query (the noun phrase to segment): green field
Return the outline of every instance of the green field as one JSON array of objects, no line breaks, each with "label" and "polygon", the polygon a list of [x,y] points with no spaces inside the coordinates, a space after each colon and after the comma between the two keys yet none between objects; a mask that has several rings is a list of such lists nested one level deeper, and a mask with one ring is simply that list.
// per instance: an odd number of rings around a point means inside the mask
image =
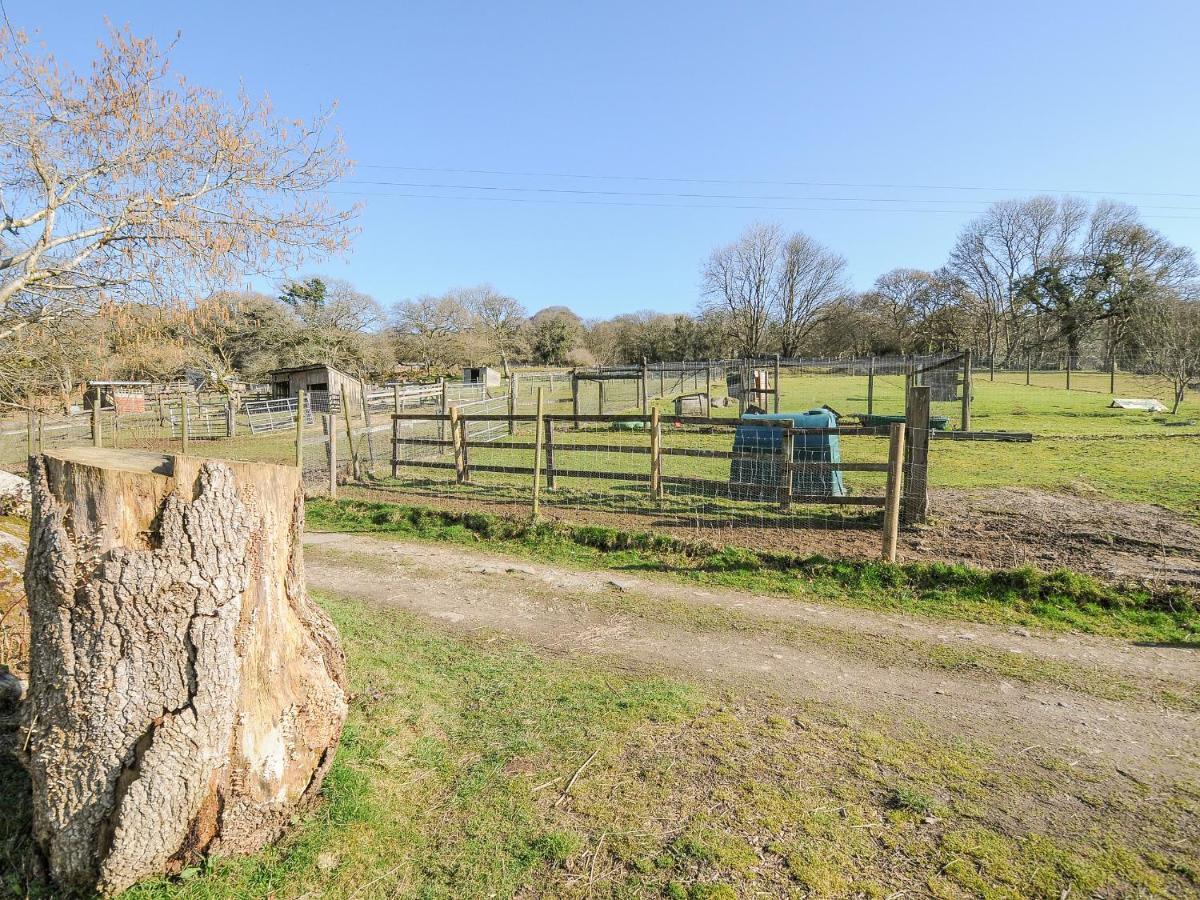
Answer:
[{"label": "green field", "polygon": [[[1029,431],[1036,436],[1032,444],[937,442],[932,443],[929,476],[931,486],[962,488],[1019,487],[1102,495],[1116,500],[1152,502],[1200,520],[1200,395],[1191,391],[1177,416],[1107,408],[1111,395],[1080,390],[1065,391],[1061,374],[1039,376],[1045,386],[1027,386],[1007,380],[989,381],[985,373],[976,373],[971,427],[980,431]],[[866,410],[865,380],[834,376],[808,376],[783,379],[782,409],[805,409],[826,404],[845,414]],[[893,377],[876,379],[875,411],[896,414],[903,412],[903,379]],[[1157,379],[1122,376],[1117,385],[1121,396],[1165,398],[1170,388]],[[959,425],[960,407],[958,403],[934,403],[931,413],[950,417],[952,428]],[[1077,375],[1072,383],[1107,389],[1107,375]],[[998,377],[1016,378],[1012,372]]]},{"label": "green field", "polygon": [[[626,671],[601,660],[542,655],[502,637],[454,638],[411,616],[327,595],[321,599],[342,633],[351,675],[351,712],[322,803],[281,843],[247,859],[212,860],[173,879],[147,882],[123,895],[131,900],[297,898],[649,897],[713,900],[752,896],[889,897],[899,890],[932,897],[1183,896],[1200,887],[1200,869],[1180,830],[1200,813],[1200,795],[1193,784],[1100,781],[1055,752],[1036,747],[1016,756],[966,738],[946,739],[919,723],[860,714],[817,703],[722,691],[700,682]],[[0,758],[0,790],[7,814],[0,818],[0,892],[11,898],[54,896],[31,872],[24,774],[10,757]]]},{"label": "green field", "polygon": [[[1109,409],[1108,375],[1077,372],[1073,391],[1065,391],[1063,373],[1034,373],[1032,386],[1024,385],[1024,373],[1001,372],[993,383],[982,371],[974,376],[973,430],[1032,432],[1033,444],[933,442],[928,480],[933,488],[1023,488],[1155,503],[1200,521],[1200,395],[1190,392],[1177,416]],[[772,505],[728,501],[707,491],[670,488],[664,505],[650,500],[644,487],[611,480],[563,477],[548,502],[628,513],[676,516],[775,516]],[[577,431],[559,425],[556,434],[556,466],[562,470],[646,473],[649,465],[646,434],[593,428]],[[826,404],[844,415],[867,411],[866,378],[830,375],[793,375],[782,378],[781,409],[799,412]],[[527,502],[529,477],[479,473],[471,487],[457,488],[451,471],[403,469],[401,484],[424,493],[484,502]],[[285,463],[295,460],[294,433],[287,431],[251,436],[244,424],[236,439],[192,439],[189,451],[204,456]],[[730,449],[730,432],[672,428],[670,400],[656,400],[664,416],[665,447]],[[145,422],[127,421],[115,436],[118,446],[177,453],[181,443],[166,430]],[[725,460],[667,456],[663,474],[721,481],[728,479],[729,465]],[[900,375],[876,378],[874,410],[880,413],[902,413],[904,381]],[[846,462],[883,462],[887,443],[879,438],[843,438],[842,455]],[[1167,397],[1170,387],[1157,379],[1121,374],[1117,390],[1122,396]],[[475,448],[470,452],[474,463],[530,467],[531,451]],[[323,445],[312,443],[306,449],[306,467],[315,490],[327,481]],[[884,476],[876,473],[846,473],[853,494],[881,494]],[[623,400],[630,412],[636,412],[633,383],[611,389],[609,411],[618,411]],[[376,435],[375,476],[389,476],[385,436]],[[959,403],[933,403],[932,414],[949,417],[952,429],[959,426]],[[569,393],[561,389],[547,400],[547,412],[570,412]],[[713,416],[736,419],[737,407],[716,407]],[[24,441],[16,434],[11,453],[23,459]],[[339,432],[339,457],[348,459],[346,435]],[[518,428],[516,440],[531,440],[531,427]],[[590,412],[595,398],[585,392],[582,407]],[[107,426],[104,443],[111,445],[115,435]],[[855,508],[842,508],[836,515],[857,515]]]},{"label": "green field", "polygon": [[[1085,390],[988,380],[985,374],[976,380],[972,407],[973,431],[1026,431],[1035,435],[1032,444],[934,441],[930,453],[929,481],[932,488],[1021,488],[1156,503],[1200,521],[1200,398],[1191,393],[1177,416],[1107,408],[1110,396]],[[664,503],[652,502],[644,487],[570,476],[559,478],[558,490],[546,502],[678,517],[693,515],[701,503],[711,515],[776,515],[770,504],[734,503],[696,491],[668,488]],[[579,432],[560,424],[555,434],[555,466],[565,470],[647,473],[649,457],[633,451],[648,446],[646,434],[589,427]],[[783,378],[782,410],[801,411],[827,405],[843,414],[866,412],[866,379],[843,376],[793,376]],[[457,486],[448,470],[405,469],[400,484],[449,498],[521,502],[529,499],[529,476],[476,474],[473,486]],[[654,401],[664,414],[664,447],[730,449],[731,431],[672,428],[670,401]],[[663,463],[663,475],[727,480],[729,461],[668,456]],[[885,462],[886,440],[848,436],[841,441],[843,459],[848,462]],[[531,467],[532,451],[482,447],[470,450],[475,464]],[[874,411],[900,414],[903,410],[903,377],[876,378]],[[847,473],[845,479],[855,494],[880,494],[884,486],[882,473]],[[1163,382],[1125,376],[1119,386],[1138,396],[1163,396]],[[952,429],[959,426],[959,403],[934,403],[932,413],[949,417]],[[736,407],[717,407],[714,416],[736,419]],[[1074,382],[1085,384],[1107,376],[1078,375]],[[524,426],[516,439],[530,441],[532,430]],[[1061,378],[1044,376],[1047,383]]]}]

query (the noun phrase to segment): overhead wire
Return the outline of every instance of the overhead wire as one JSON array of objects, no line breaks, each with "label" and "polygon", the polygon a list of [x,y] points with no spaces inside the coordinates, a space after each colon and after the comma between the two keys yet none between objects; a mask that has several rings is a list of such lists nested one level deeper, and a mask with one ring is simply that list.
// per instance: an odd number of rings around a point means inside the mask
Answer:
[{"label": "overhead wire", "polygon": [[[976,215],[983,212],[984,208],[973,209],[963,208],[958,209],[893,207],[853,207],[849,206],[827,207],[768,205],[745,203],[679,203],[620,200],[553,199],[540,197],[513,197],[489,195],[460,196],[428,193],[328,190],[328,194],[383,199],[422,199],[448,201],[483,201],[551,205],[630,207],[688,209],[723,209],[728,210],[872,213],[886,213]],[[1146,219],[1200,220],[1200,216],[1149,214]]]},{"label": "overhead wire", "polygon": [[899,190],[991,191],[1018,193],[1081,194],[1108,196],[1150,197],[1200,199],[1200,193],[1083,189],[1079,188],[1044,188],[908,183],[784,180],[639,175],[524,171],[515,170],[432,167],[374,163],[363,163],[359,168],[397,171],[520,177],[557,178],[567,179],[647,182],[804,187],[832,187]]}]

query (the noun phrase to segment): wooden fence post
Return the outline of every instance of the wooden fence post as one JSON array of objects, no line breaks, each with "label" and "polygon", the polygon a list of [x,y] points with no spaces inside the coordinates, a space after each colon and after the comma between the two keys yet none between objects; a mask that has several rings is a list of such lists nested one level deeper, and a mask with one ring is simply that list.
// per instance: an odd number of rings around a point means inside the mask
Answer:
[{"label": "wooden fence post", "polygon": [[869,357],[868,364],[867,406],[867,411],[868,415],[873,414],[874,386],[875,376],[875,357],[873,354]]},{"label": "wooden fence post", "polygon": [[[305,418],[305,404],[307,397],[307,390],[301,387],[297,393],[297,410],[295,426],[295,465],[303,473],[304,457],[303,445]],[[300,479],[303,481],[303,474]]]},{"label": "wooden fence post", "polygon": [[604,415],[605,387],[606,382],[601,378],[598,382],[598,409],[600,415]]},{"label": "wooden fence post", "polygon": [[648,415],[648,366],[646,358],[643,356],[642,360],[640,386],[641,396],[641,406],[643,415]]},{"label": "wooden fence post", "polygon": [[464,481],[464,475],[462,438],[459,426],[459,412],[456,404],[449,408],[449,418],[455,473],[455,482],[461,485]]},{"label": "wooden fence post", "polygon": [[[448,411],[448,383],[446,378],[439,379],[440,393],[440,404],[439,413],[445,415]],[[445,430],[446,424],[444,420],[439,420],[439,440],[445,440]]]},{"label": "wooden fence post", "polygon": [[1026,379],[1025,383],[1027,387],[1031,385],[1032,354],[1027,352],[1026,363]]},{"label": "wooden fence post", "polygon": [[350,457],[352,477],[357,481],[360,476],[360,469],[358,457],[354,444],[352,429],[352,409],[348,400],[348,394],[344,384],[340,387],[341,410],[345,423],[348,451]]},{"label": "wooden fence post", "polygon": [[783,429],[780,445],[779,472],[777,472],[780,508],[786,510],[790,508],[794,491],[793,484],[793,466],[795,442],[795,433],[791,426]]},{"label": "wooden fence post", "polygon": [[35,412],[31,406],[27,412],[27,457],[33,457],[35,454],[35,430],[36,426],[35,417]]},{"label": "wooden fence post", "polygon": [[1110,392],[1115,398],[1116,392],[1116,366],[1115,347],[1110,353],[1109,368]]},{"label": "wooden fence post", "polygon": [[44,411],[39,411],[38,416],[37,445],[38,453],[45,453],[45,415]]},{"label": "wooden fence post", "polygon": [[659,370],[659,389],[658,393],[660,398],[666,396],[665,383],[665,362],[660,361],[658,366]]},{"label": "wooden fence post", "polygon": [[969,348],[964,351],[963,358],[963,381],[962,386],[960,430],[969,432],[971,428],[971,411],[972,377],[972,352]]},{"label": "wooden fence post", "polygon": [[578,417],[579,415],[579,382],[577,373],[573,371],[571,375],[572,408],[574,419],[573,426],[575,430],[579,429],[580,425]]},{"label": "wooden fence post", "polygon": [[367,452],[370,462],[372,472],[375,466],[375,461],[373,445],[371,438],[371,417],[367,390],[365,385],[360,382],[361,394],[361,404],[363,413],[364,427],[364,436],[367,446]]},{"label": "wooden fence post", "polygon": [[923,523],[928,519],[928,466],[930,403],[930,388],[926,386],[913,386],[910,390],[906,410],[906,471],[904,479],[904,512],[903,519],[906,524]]},{"label": "wooden fence post", "polygon": [[[180,394],[181,414],[181,448],[183,454],[187,454],[189,450],[189,421],[190,417],[188,404],[186,396]],[[115,421],[114,423],[114,433],[115,431]],[[114,435],[114,445],[115,443],[115,433]]]},{"label": "wooden fence post", "polygon": [[539,517],[541,472],[542,466],[543,412],[543,388],[538,386],[536,398],[535,431],[532,495],[532,517],[535,521]]},{"label": "wooden fence post", "polygon": [[774,354],[774,395],[773,412],[777,415],[780,411],[780,394],[781,390],[780,383],[780,353]]},{"label": "wooden fence post", "polygon": [[458,422],[459,443],[461,448],[462,468],[462,483],[466,484],[470,482],[471,475],[470,470],[470,450],[468,440],[468,423],[465,417],[460,416]]},{"label": "wooden fence post", "polygon": [[903,492],[903,464],[905,448],[905,425],[901,423],[891,424],[883,529],[883,549],[882,556],[885,561],[894,563],[896,559],[901,496]]},{"label": "wooden fence post", "polygon": [[103,445],[99,403],[94,403],[91,413],[91,420],[92,442],[94,447],[102,447]]},{"label": "wooden fence post", "polygon": [[708,416],[712,415],[711,395],[712,375],[712,367],[709,363],[705,369],[705,386],[704,390],[706,402],[704,415]]},{"label": "wooden fence post", "polygon": [[[327,444],[327,457],[329,473],[329,497],[335,500],[337,492],[337,450],[336,443],[337,439],[336,416],[331,412],[326,414],[325,421],[328,439]],[[393,473],[396,471],[393,466]]]},{"label": "wooden fence post", "polygon": [[517,405],[517,399],[516,395],[517,389],[516,375],[509,375],[509,382],[508,413],[509,416],[508,427],[509,436],[515,434],[515,426],[514,417],[516,413]]},{"label": "wooden fence post", "polygon": [[228,439],[236,437],[236,405],[233,399],[229,398],[226,402],[225,409],[226,426]]},{"label": "wooden fence post", "polygon": [[660,410],[656,407],[651,411],[650,432],[650,492],[652,497],[657,498],[661,497],[661,435]]},{"label": "wooden fence post", "polygon": [[398,478],[399,460],[398,450],[400,429],[400,420],[394,417],[392,419],[391,442],[391,451],[390,455],[391,465],[391,474],[393,479]]},{"label": "wooden fence post", "polygon": [[553,420],[547,418],[544,423],[545,431],[545,448],[546,460],[547,490],[557,490],[557,476],[555,460],[555,450]]}]

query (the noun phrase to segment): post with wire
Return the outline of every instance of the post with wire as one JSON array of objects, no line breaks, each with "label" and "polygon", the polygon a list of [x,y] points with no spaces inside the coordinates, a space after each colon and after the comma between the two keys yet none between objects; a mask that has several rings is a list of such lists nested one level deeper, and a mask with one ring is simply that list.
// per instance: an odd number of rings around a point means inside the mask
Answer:
[{"label": "post with wire", "polygon": [[540,506],[540,489],[542,462],[543,423],[544,407],[544,390],[539,385],[536,396],[535,431],[533,468],[532,495],[532,518],[535,522],[539,518]]}]

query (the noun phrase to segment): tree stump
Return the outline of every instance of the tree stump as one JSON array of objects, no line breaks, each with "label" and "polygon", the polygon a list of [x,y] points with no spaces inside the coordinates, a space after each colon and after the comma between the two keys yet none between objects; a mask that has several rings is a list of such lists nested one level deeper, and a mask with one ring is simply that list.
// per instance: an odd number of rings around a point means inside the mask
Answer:
[{"label": "tree stump", "polygon": [[282,835],[295,811],[318,792],[334,754],[346,713],[344,660],[335,626],[306,596],[302,561],[303,495],[298,469],[280,466],[206,461],[189,457],[86,448],[47,453],[32,461],[33,513],[25,581],[33,630],[24,758],[33,786],[34,835],[59,886],[113,894],[148,876],[177,872],[206,854],[237,854],[256,850]]}]

